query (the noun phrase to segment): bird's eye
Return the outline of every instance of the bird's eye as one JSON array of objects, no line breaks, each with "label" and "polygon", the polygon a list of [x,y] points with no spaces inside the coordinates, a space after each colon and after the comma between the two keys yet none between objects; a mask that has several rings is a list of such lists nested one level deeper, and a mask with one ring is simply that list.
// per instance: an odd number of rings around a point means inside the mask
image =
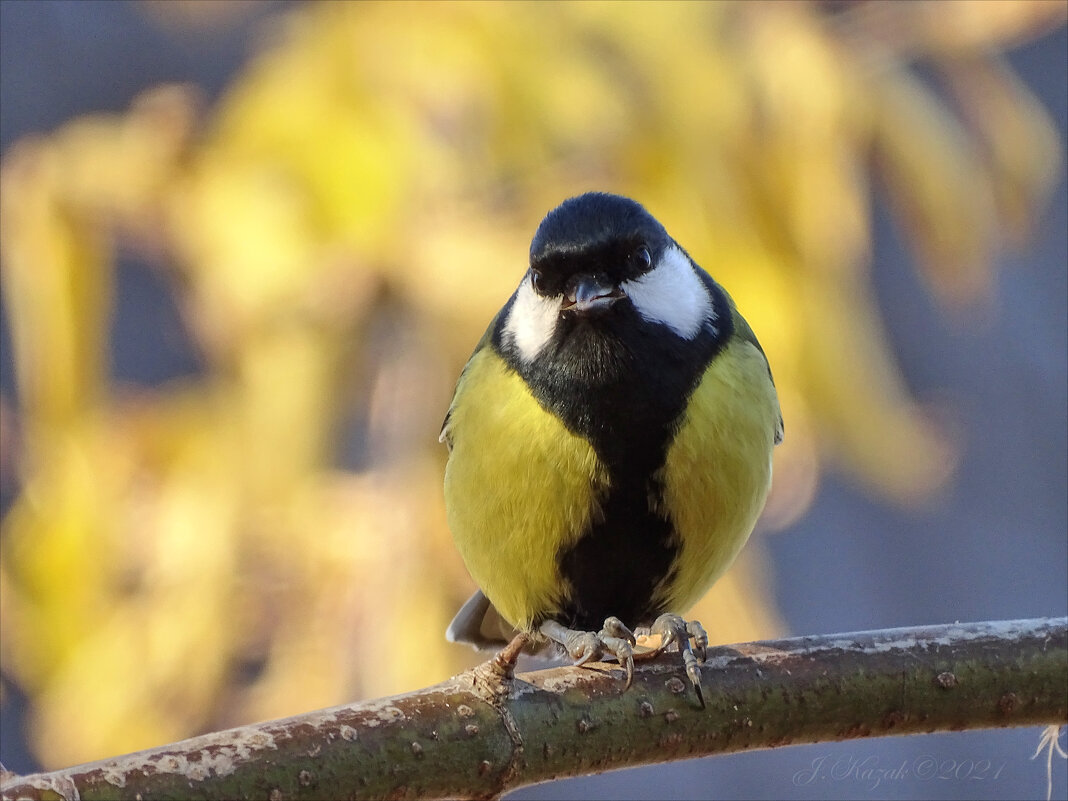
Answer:
[{"label": "bird's eye", "polygon": [[538,270],[531,267],[530,274],[531,287],[537,292],[540,289],[542,280],[542,273]]},{"label": "bird's eye", "polygon": [[642,273],[651,267],[652,261],[650,252],[647,246],[642,245],[635,251],[634,258],[637,267]]}]

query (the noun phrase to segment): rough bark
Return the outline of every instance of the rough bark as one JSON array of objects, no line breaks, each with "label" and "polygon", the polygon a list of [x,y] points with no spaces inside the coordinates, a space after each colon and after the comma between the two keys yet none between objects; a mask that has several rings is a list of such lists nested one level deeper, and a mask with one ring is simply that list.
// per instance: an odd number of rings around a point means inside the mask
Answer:
[{"label": "rough bark", "polygon": [[632,688],[624,692],[618,665],[549,669],[502,678],[491,662],[438,684],[406,695],[353,704],[201,736],[159,748],[48,773],[5,778],[2,799],[205,798],[311,799],[316,798],[488,798],[528,783],[634,765],[757,748],[875,736],[1068,722],[1068,618],[946,625],[767,641],[712,648],[702,671],[707,708],[701,708],[675,653],[638,665]]}]

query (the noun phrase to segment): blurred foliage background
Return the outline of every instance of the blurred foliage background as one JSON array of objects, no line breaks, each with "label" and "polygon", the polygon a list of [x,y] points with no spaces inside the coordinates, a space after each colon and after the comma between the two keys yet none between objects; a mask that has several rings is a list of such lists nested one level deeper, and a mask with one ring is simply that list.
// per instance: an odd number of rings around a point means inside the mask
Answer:
[{"label": "blurred foliage background", "polygon": [[[157,25],[190,35],[256,15],[257,49],[216,99],[185,83],[150,87],[121,112],[87,114],[7,148],[0,173],[0,256],[15,387],[0,403],[0,478],[13,492],[0,539],[0,647],[5,695],[25,694],[31,752],[50,769],[212,730],[431,684],[475,662],[476,654],[446,643],[441,632],[473,587],[446,530],[441,490],[444,452],[436,437],[455,379],[479,335],[524,272],[529,239],[544,213],[567,196],[599,188],[636,197],[731,291],[770,355],[788,434],[776,455],[774,491],[758,533],[739,564],[694,611],[721,643],[787,633],[770,591],[764,536],[792,526],[807,510],[828,467],[849,474],[875,496],[909,508],[929,502],[951,479],[960,454],[950,413],[911,396],[889,345],[873,291],[873,196],[888,198],[924,286],[947,319],[975,319],[991,306],[998,249],[1025,242],[1062,174],[1063,141],[1047,112],[1005,60],[1003,51],[1063,25],[1068,4],[1024,1],[937,3],[335,3],[258,7],[243,3],[147,2],[137,7]],[[189,375],[152,385],[117,382],[110,367],[118,267],[125,262],[150,271],[167,286],[196,359]]]}]

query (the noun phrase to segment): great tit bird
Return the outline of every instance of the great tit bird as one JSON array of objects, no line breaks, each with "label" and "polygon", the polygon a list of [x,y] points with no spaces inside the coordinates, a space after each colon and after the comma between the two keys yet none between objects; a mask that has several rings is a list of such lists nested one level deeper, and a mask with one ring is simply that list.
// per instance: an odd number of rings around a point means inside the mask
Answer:
[{"label": "great tit bird", "polygon": [[700,624],[681,617],[729,566],[748,538],[763,507],[772,477],[772,449],[783,437],[783,422],[769,365],[758,340],[727,294],[638,202],[616,195],[590,192],[564,201],[542,220],[530,246],[529,269],[481,339],[462,372],[440,434],[449,449],[445,478],[446,517],[458,549],[479,590],[462,608],[447,630],[448,640],[486,647],[506,642],[509,629],[525,634],[536,644],[558,643],[578,665],[610,653],[624,666],[630,686],[636,632],[660,634],[659,651],[675,642],[701,702],[698,656],[703,659],[707,638]]}]

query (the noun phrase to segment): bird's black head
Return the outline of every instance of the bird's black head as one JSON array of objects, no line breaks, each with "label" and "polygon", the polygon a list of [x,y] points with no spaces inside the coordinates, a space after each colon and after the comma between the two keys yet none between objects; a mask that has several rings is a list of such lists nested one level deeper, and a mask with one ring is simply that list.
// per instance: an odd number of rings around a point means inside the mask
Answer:
[{"label": "bird's black head", "polygon": [[623,281],[638,279],[658,263],[665,250],[672,241],[663,226],[638,203],[628,198],[607,193],[591,192],[566,200],[547,215],[538,228],[531,245],[530,254],[531,279],[535,290],[542,296],[566,295],[565,308],[580,312],[597,310],[606,307],[621,296],[617,289]]},{"label": "bird's black head", "polygon": [[602,383],[626,370],[638,370],[677,351],[701,347],[702,331],[717,336],[716,320],[724,311],[713,281],[696,265],[653,216],[634,200],[608,193],[589,193],[568,199],[547,214],[535,233],[530,250],[530,268],[499,319],[493,341],[511,363],[529,365],[539,363]]}]

